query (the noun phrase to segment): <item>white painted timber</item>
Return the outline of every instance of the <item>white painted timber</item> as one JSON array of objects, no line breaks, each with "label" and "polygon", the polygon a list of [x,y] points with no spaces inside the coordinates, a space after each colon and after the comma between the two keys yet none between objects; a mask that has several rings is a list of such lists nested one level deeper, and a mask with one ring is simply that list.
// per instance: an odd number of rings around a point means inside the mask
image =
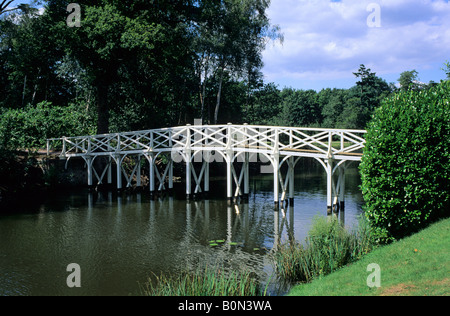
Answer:
[{"label": "white painted timber", "polygon": [[[111,163],[115,161],[118,175],[123,171],[129,187],[133,175],[140,175],[140,161],[144,156],[150,164],[150,191],[156,191],[155,180],[159,181],[158,191],[164,189],[165,178],[168,174],[169,189],[173,187],[172,177],[173,163],[184,161],[186,165],[186,193],[189,197],[192,193],[191,185],[195,185],[194,193],[202,192],[200,183],[204,181],[204,191],[209,191],[209,165],[212,156],[226,163],[227,173],[227,197],[230,199],[234,197],[248,194],[248,170],[249,162],[253,162],[250,157],[256,154],[270,162],[273,170],[274,182],[274,203],[279,204],[279,188],[281,187],[281,202],[288,198],[293,201],[294,169],[300,157],[310,157],[318,160],[327,172],[327,205],[330,210],[333,203],[332,194],[337,201],[338,193],[342,206],[344,195],[346,162],[360,161],[365,143],[365,130],[311,128],[272,126],[237,125],[230,124],[224,125],[191,125],[139,131],[83,136],[53,138],[47,140],[47,149],[60,150],[60,158],[82,157],[85,161],[88,169],[88,184],[93,185],[93,174],[101,183],[107,169],[99,174],[93,167],[94,158],[104,156],[109,157],[108,171],[108,183],[111,179]],[[131,157],[137,162],[129,178],[121,164],[126,156]],[[155,163],[159,155],[167,155],[169,162],[161,176]],[[240,159],[242,163],[241,174],[237,175],[233,165]],[[198,176],[192,163],[202,161],[202,168]],[[284,162],[289,167],[285,178],[280,171]],[[337,169],[339,177],[336,186],[333,180],[333,175]],[[122,189],[122,177],[118,176],[117,187]],[[233,193],[233,182],[237,189]]]}]

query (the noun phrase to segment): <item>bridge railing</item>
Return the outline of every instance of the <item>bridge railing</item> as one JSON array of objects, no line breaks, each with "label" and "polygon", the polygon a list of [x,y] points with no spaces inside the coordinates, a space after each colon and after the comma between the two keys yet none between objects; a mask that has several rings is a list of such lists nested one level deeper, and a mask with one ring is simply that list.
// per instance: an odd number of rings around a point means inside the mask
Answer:
[{"label": "bridge railing", "polygon": [[304,153],[308,152],[327,156],[360,154],[365,144],[364,135],[367,131],[361,130],[329,129],[271,126],[239,125],[226,124],[228,125],[192,125],[130,132],[60,138],[47,140],[47,149],[53,148],[55,150],[61,150],[61,157],[77,156],[93,154],[98,155],[107,155],[115,153],[127,154],[147,152],[195,150],[215,150],[254,151],[271,153],[282,152]]}]

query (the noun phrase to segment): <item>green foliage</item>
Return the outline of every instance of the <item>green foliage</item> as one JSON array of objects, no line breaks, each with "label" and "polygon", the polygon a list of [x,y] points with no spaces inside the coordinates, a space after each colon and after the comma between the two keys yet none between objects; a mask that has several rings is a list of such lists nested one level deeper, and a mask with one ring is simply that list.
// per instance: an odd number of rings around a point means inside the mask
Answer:
[{"label": "green foliage", "polygon": [[192,272],[186,271],[179,273],[175,276],[165,275],[156,276],[154,280],[149,279],[142,288],[144,295],[149,296],[250,296],[265,295],[265,291],[261,293],[258,281],[247,271],[227,271],[217,267],[213,269],[207,267],[204,269],[198,269]]},{"label": "green foliage", "polygon": [[282,111],[279,124],[286,126],[301,126],[305,127],[315,125],[313,126],[318,126],[322,120],[320,107],[317,101],[317,93],[313,90],[295,90],[290,88],[286,88],[281,91],[282,105]]},{"label": "green foliage", "polygon": [[374,244],[369,223],[363,218],[360,219],[359,229],[352,231],[348,231],[343,227],[339,223],[336,219],[332,218],[331,220],[323,217],[316,217],[305,241],[303,244],[298,243],[281,245],[274,257],[275,270],[279,276],[288,281],[295,282],[309,282],[316,278],[330,273],[349,263],[359,259],[373,249]]},{"label": "green foliage", "polygon": [[444,64],[444,68],[441,68],[441,71],[442,69],[445,73],[447,77],[447,78],[445,79],[450,80],[450,62],[448,61],[447,60]]},{"label": "green foliage", "polygon": [[252,98],[244,107],[244,122],[253,124],[258,125],[276,125],[277,116],[281,113],[281,106],[282,98],[279,90],[276,85],[272,83],[269,83],[264,85],[259,89],[253,93]]},{"label": "green foliage", "polygon": [[400,78],[398,80],[400,84],[402,90],[416,90],[420,88],[420,84],[417,83],[418,79],[418,73],[415,69],[411,71],[405,71],[400,74]]},{"label": "green foliage", "polygon": [[365,214],[374,227],[377,237],[382,241],[397,239],[421,229],[431,221],[448,213],[450,203],[450,82],[444,82],[435,87],[424,91],[403,91],[385,100],[377,110],[368,126],[367,141],[360,166],[363,196],[366,202]]},{"label": "green foliage", "polygon": [[0,135],[1,147],[12,150],[21,149],[35,150],[41,148],[45,148],[47,138],[55,138],[63,136],[85,135],[94,133],[92,117],[86,111],[80,110],[80,106],[75,104],[65,107],[52,106],[50,102],[42,102],[34,106],[30,105],[23,109],[11,109],[4,112],[0,118]]}]

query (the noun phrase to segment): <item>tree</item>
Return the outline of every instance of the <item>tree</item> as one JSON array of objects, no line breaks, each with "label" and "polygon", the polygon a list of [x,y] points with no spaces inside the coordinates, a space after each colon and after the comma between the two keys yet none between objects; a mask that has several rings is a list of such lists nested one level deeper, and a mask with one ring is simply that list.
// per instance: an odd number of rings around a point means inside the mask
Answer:
[{"label": "tree", "polygon": [[279,124],[283,125],[303,127],[316,126],[321,122],[321,115],[318,102],[317,93],[313,90],[295,90],[291,88],[286,88],[281,91],[282,105],[282,111]]},{"label": "tree", "polygon": [[[376,72],[371,72],[371,69],[365,67],[362,63],[357,73],[352,73],[361,80],[355,83],[359,91],[360,105],[357,117],[356,125],[355,128],[364,128],[373,112],[379,105],[381,100],[392,91],[386,81],[376,76]],[[357,93],[352,93],[351,88],[349,98],[355,97]]]},{"label": "tree", "polygon": [[203,116],[205,105],[206,85],[209,79],[213,79],[218,84],[212,121],[217,124],[224,78],[229,75],[235,78],[245,78],[249,84],[257,80],[262,63],[261,53],[265,46],[267,39],[281,38],[276,27],[271,27],[266,12],[270,1],[260,0],[248,0],[244,1],[232,0],[204,0],[198,2],[198,15],[193,24],[194,41],[193,46],[196,58],[196,75],[198,82],[201,111]]},{"label": "tree", "polygon": [[0,14],[10,11],[14,10],[12,9],[7,9],[9,5],[14,1],[12,0],[4,0],[0,1]]},{"label": "tree", "polygon": [[19,5],[19,9],[0,21],[1,28],[0,55],[1,71],[5,73],[1,84],[3,92],[0,104],[7,107],[22,107],[29,103],[36,104],[44,100],[52,101],[60,105],[67,104],[70,93],[63,81],[54,71],[63,55],[61,51],[57,49],[53,40],[53,35],[50,30],[48,16],[39,14],[38,10],[27,5]]},{"label": "tree", "polygon": [[[179,75],[178,66],[183,67],[185,63],[181,51],[186,51],[186,42],[182,37],[173,35],[183,31],[182,26],[181,13],[176,10],[181,10],[185,2],[159,1],[152,2],[142,1],[126,1],[103,0],[99,1],[86,1],[82,8],[82,16],[81,27],[68,28],[63,21],[55,24],[53,29],[59,36],[58,40],[65,49],[67,55],[78,63],[81,68],[85,70],[96,93],[97,113],[98,117],[97,128],[97,133],[109,133],[110,116],[114,108],[123,113],[124,104],[117,108],[112,100],[124,98],[134,106],[137,106],[126,94],[139,98],[140,103],[148,105],[156,103],[162,91],[166,92],[167,88],[173,89],[179,82],[178,77],[168,79],[168,73]],[[49,8],[56,16],[61,10],[62,1],[49,1]],[[122,91],[126,88],[132,91]],[[136,88],[142,89],[137,93]],[[172,86],[171,79],[175,82]],[[130,85],[130,80],[135,86]]]},{"label": "tree", "polygon": [[318,95],[319,105],[321,108],[321,113],[323,120],[322,127],[329,128],[340,128],[339,119],[345,108],[347,96],[348,92],[343,89],[332,89],[328,88],[320,91]]},{"label": "tree", "polygon": [[443,70],[446,74],[447,78],[445,79],[450,80],[450,62],[448,61],[447,60],[444,64],[444,68],[441,68],[441,70]]},{"label": "tree", "polygon": [[275,125],[277,118],[281,112],[281,106],[282,98],[279,90],[274,83],[269,83],[264,85],[259,89],[254,92],[250,99],[244,107],[244,121],[250,124],[263,125]]},{"label": "tree", "polygon": [[409,90],[416,90],[420,88],[421,87],[419,83],[418,82],[418,73],[415,69],[410,71],[405,71],[400,74],[400,78],[398,80],[400,84],[402,90],[406,91]]}]

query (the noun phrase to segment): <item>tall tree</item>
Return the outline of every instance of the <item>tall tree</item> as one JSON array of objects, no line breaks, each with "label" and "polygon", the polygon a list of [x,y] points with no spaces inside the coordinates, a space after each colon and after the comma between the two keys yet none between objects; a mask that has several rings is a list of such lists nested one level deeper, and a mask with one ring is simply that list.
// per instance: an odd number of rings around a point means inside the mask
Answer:
[{"label": "tall tree", "polygon": [[11,13],[4,19],[0,21],[1,36],[0,47],[0,59],[7,74],[6,79],[2,84],[3,88],[7,90],[0,102],[9,107],[19,107],[30,103],[35,104],[45,100],[56,101],[59,105],[64,105],[68,93],[62,81],[54,71],[63,54],[55,46],[49,26],[49,21],[46,15],[41,15],[37,9],[27,5],[20,5],[17,11]]},{"label": "tall tree", "polygon": [[[177,22],[173,21],[180,18],[180,12],[173,12],[179,9],[179,2],[174,6],[171,1],[155,1],[149,2],[141,0],[136,1],[94,0],[84,2],[82,8],[82,16],[81,27],[68,28],[63,20],[54,29],[60,32],[60,40],[65,48],[68,55],[79,63],[81,67],[85,69],[96,92],[97,110],[98,116],[97,133],[109,133],[110,115],[113,106],[112,93],[116,98],[118,88],[131,87],[125,84],[117,84],[125,77],[130,78],[130,71],[140,70],[152,79],[147,81],[147,90],[152,90],[153,80],[162,85],[170,85],[169,81],[165,83],[159,81],[165,76],[159,73],[170,62],[170,69],[174,69],[180,60],[176,58],[174,47],[180,50],[176,45],[183,45],[181,41],[169,42],[172,38],[167,35],[177,28]],[[50,4],[61,5],[61,1],[49,1]],[[57,12],[61,7],[53,7]],[[135,76],[141,78],[140,73]]]},{"label": "tall tree", "polygon": [[[386,81],[381,78],[377,77],[375,72],[371,72],[371,69],[365,67],[365,65],[361,64],[359,69],[356,73],[352,73],[358,78],[360,78],[360,81],[356,82],[356,86],[359,90],[360,106],[358,118],[356,124],[358,128],[364,128],[366,124],[369,120],[375,108],[379,106],[381,99],[385,96],[391,91],[389,86]],[[350,88],[349,97],[354,97]]]},{"label": "tall tree", "polygon": [[419,78],[418,77],[418,73],[415,69],[410,71],[405,71],[400,74],[400,78],[398,80],[400,84],[402,90],[416,90],[420,88],[421,87],[420,83],[418,83]]},{"label": "tall tree", "polygon": [[213,79],[217,84],[214,111],[212,121],[217,124],[221,100],[224,77],[228,75],[240,79],[245,78],[250,83],[258,77],[262,62],[261,54],[268,39],[282,38],[277,28],[270,25],[266,12],[270,2],[265,0],[247,0],[243,1],[233,0],[204,0],[198,2],[199,13],[198,18],[193,24],[193,29],[195,33],[194,50],[196,58],[196,73],[197,73],[201,110],[204,114],[205,102],[205,93],[207,81]]}]

